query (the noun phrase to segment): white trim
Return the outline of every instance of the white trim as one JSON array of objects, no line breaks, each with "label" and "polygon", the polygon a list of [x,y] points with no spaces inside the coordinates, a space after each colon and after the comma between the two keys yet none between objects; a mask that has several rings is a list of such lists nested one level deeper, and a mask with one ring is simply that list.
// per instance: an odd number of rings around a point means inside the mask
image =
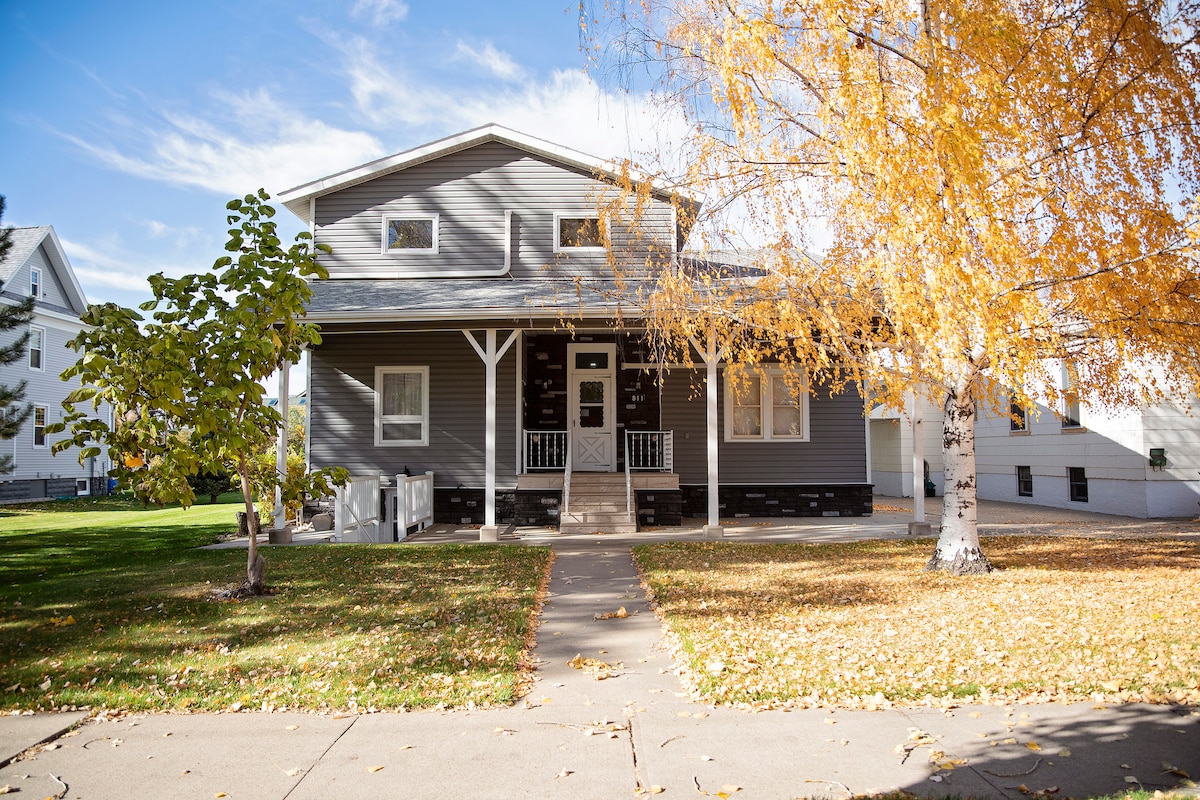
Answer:
[{"label": "white trim", "polygon": [[[33,422],[33,426],[32,447],[36,449],[46,449],[48,446],[48,440],[45,434],[45,429],[49,422],[48,405],[33,405],[30,417]],[[38,411],[42,412],[42,443],[37,444],[37,432],[38,428],[37,419]]]},{"label": "white trim", "polygon": [[[30,295],[36,299],[43,299],[45,295],[45,287],[42,269],[35,267],[30,267],[29,273],[30,287]],[[37,279],[35,283],[35,275]]]},{"label": "white trim", "polygon": [[555,212],[553,230],[553,252],[557,253],[578,254],[602,254],[608,251],[607,245],[593,246],[562,246],[561,241],[560,223],[563,219],[596,220],[599,233],[602,239],[606,238],[605,226],[601,224],[600,215],[593,213]]},{"label": "white trim", "polygon": [[[374,399],[374,442],[376,447],[405,447],[428,446],[430,425],[429,402],[430,391],[428,366],[377,366],[375,370]],[[422,411],[419,418],[415,415],[391,415],[385,420],[382,410],[382,384],[384,374],[417,373],[422,376]],[[384,422],[398,424],[421,424],[421,439],[401,440],[383,440],[383,429]]]},{"label": "white trim", "polygon": [[511,270],[512,252],[512,226],[513,210],[505,210],[504,237],[504,265],[503,274],[507,274]]},{"label": "white trim", "polygon": [[787,370],[776,367],[753,369],[752,374],[759,379],[759,399],[761,435],[738,435],[733,432],[733,404],[731,396],[731,383],[728,379],[724,381],[724,442],[810,442],[810,410],[807,372],[801,372],[802,392],[799,397],[798,407],[800,411],[803,431],[800,435],[780,435],[773,433],[772,427],[773,399],[772,387],[775,380],[786,380]]},{"label": "white trim", "polygon": [[[381,218],[381,255],[394,257],[409,255],[437,255],[439,251],[439,225],[440,215],[436,213],[384,213]],[[427,221],[431,221],[432,233],[432,246],[427,248],[410,247],[404,248],[390,248],[388,242],[389,224],[394,221]]]},{"label": "white trim", "polygon": [[[46,329],[42,326],[30,324],[29,329],[30,338],[27,347],[26,362],[29,370],[37,372],[45,372],[45,368],[47,352],[47,342]],[[36,349],[39,357],[39,365],[35,367],[32,363],[33,354],[36,350],[33,346],[33,339],[36,332],[39,340],[39,345]]]}]

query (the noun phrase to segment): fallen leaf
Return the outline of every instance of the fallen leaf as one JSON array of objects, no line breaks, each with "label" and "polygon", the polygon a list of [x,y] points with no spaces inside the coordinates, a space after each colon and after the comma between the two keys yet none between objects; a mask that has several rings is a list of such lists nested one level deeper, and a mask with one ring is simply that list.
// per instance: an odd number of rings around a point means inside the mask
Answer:
[{"label": "fallen leaf", "polygon": [[224,792],[218,792],[213,796],[216,798],[225,798],[229,796]]},{"label": "fallen leaf", "polygon": [[1033,741],[1029,741],[1031,742],[1027,742],[1025,746],[1029,749],[1033,751],[1041,751],[1041,748],[1039,744]]},{"label": "fallen leaf", "polygon": [[412,749],[413,746],[410,744],[406,744],[401,746],[399,749],[402,750],[407,750]]},{"label": "fallen leaf", "polygon": [[1165,772],[1182,778],[1190,780],[1190,775],[1177,767],[1165,761],[1162,762],[1162,767]]},{"label": "fallen leaf", "polygon": [[1072,753],[1068,748],[1063,748],[1058,751],[1057,755],[1060,757],[1071,757]]},{"label": "fallen leaf", "polygon": [[286,775],[293,777],[299,775],[303,773],[303,769],[297,767],[286,771]]},{"label": "fallen leaf", "polygon": [[665,790],[662,786],[658,785],[653,785],[646,789],[646,794],[662,794]]},{"label": "fallen leaf", "polygon": [[366,771],[370,773],[376,773],[384,769],[384,765],[377,765],[371,766],[366,768]]},{"label": "fallen leaf", "polygon": [[18,790],[7,784],[0,787],[0,795],[4,794],[8,794]]},{"label": "fallen leaf", "polygon": [[573,773],[573,771],[564,768],[554,777],[559,778],[563,778],[567,777]]},{"label": "fallen leaf", "polygon": [[285,730],[292,731],[299,729],[299,725],[290,725],[286,726]]},{"label": "fallen leaf", "polygon": [[1131,775],[1125,775],[1124,778],[1124,782],[1131,784],[1139,784],[1140,782],[1135,776]]}]

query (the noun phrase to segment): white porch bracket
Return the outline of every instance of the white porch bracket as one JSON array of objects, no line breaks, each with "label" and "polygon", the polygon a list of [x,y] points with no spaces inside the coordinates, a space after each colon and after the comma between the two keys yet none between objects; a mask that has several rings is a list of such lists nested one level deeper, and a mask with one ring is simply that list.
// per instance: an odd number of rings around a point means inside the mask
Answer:
[{"label": "white porch bracket", "polygon": [[480,346],[473,331],[463,329],[462,333],[485,365],[485,407],[486,411],[485,458],[485,521],[480,530],[480,542],[495,542],[499,540],[499,531],[496,520],[496,366],[519,336],[520,330],[513,330],[503,345],[497,348],[497,329],[485,329],[484,346]]},{"label": "white porch bracket", "polygon": [[689,337],[690,342],[700,356],[707,369],[706,384],[707,422],[708,512],[708,520],[703,529],[704,538],[719,538],[725,536],[719,518],[718,433],[718,365],[727,350],[717,347],[715,331],[710,331],[706,348],[702,346],[695,338]]}]

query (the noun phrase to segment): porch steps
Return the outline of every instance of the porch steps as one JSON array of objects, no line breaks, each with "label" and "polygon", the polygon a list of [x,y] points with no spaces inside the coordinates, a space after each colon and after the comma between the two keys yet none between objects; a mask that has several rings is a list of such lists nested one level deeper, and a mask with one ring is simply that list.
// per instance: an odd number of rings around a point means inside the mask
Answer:
[{"label": "porch steps", "polygon": [[572,472],[568,511],[560,519],[559,529],[561,533],[632,533],[637,531],[637,521],[631,521],[627,501],[625,473]]}]

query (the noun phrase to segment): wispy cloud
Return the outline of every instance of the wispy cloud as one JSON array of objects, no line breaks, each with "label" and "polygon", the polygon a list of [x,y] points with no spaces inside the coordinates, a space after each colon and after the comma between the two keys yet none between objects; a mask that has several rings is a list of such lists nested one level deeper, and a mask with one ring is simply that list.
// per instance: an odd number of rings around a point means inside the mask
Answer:
[{"label": "wispy cloud", "polygon": [[409,8],[407,4],[401,0],[356,0],[351,12],[352,16],[357,19],[368,18],[375,26],[384,26],[397,21],[401,21],[406,18]]},{"label": "wispy cloud", "polygon": [[485,42],[479,47],[474,46],[463,40],[458,40],[453,58],[460,61],[468,61],[481,67],[494,76],[507,81],[517,81],[524,77],[525,72],[513,59],[508,53],[499,50],[490,42]]},{"label": "wispy cloud", "polygon": [[195,186],[228,195],[244,193],[262,187],[275,192],[383,154],[382,144],[369,133],[341,129],[307,117],[274,101],[266,91],[215,96],[214,106],[229,110],[225,119],[203,118],[187,114],[165,114],[163,127],[146,129],[140,135],[144,142],[118,145],[87,140],[63,133],[64,137],[103,163],[119,171],[162,182]]},{"label": "wispy cloud", "polygon": [[88,243],[72,239],[61,238],[61,243],[86,294],[112,294],[106,291],[95,293],[88,291],[89,287],[118,290],[145,296],[150,295],[147,277],[160,271],[169,277],[178,277],[191,272],[201,271],[211,265],[203,264],[199,255],[192,255],[186,259],[166,258],[161,261],[147,254],[129,252],[117,241],[108,241]]}]

